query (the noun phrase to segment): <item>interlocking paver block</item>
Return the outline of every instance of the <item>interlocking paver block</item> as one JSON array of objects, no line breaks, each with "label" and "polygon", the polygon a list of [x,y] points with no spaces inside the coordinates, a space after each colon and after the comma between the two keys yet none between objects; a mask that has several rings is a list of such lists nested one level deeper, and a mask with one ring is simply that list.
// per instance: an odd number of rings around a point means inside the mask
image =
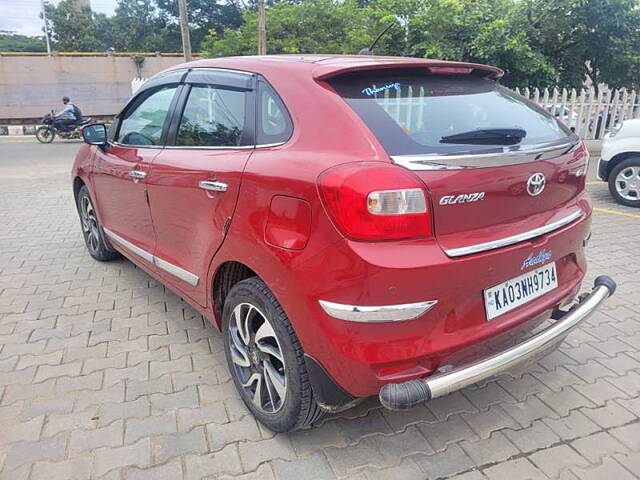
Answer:
[{"label": "interlocking paver block", "polygon": [[173,433],[177,432],[175,413],[171,412],[166,414],[150,416],[143,418],[131,418],[127,420],[125,431],[125,443],[130,443],[144,437],[161,434]]},{"label": "interlocking paver block", "polygon": [[210,448],[214,451],[222,449],[226,445],[232,442],[245,441],[256,441],[262,439],[256,421],[251,415],[247,415],[238,421],[228,423],[220,425],[216,424],[208,424],[206,428],[207,435]]},{"label": "interlocking paver block", "polygon": [[144,438],[133,444],[117,448],[105,447],[96,449],[94,455],[94,471],[97,476],[103,475],[113,469],[129,466],[145,467],[151,464],[151,451],[149,438]]},{"label": "interlocking paver block", "polygon": [[577,474],[580,479],[587,480],[600,480],[604,479],[627,480],[634,480],[638,478],[628,471],[612,458],[607,458],[603,460],[602,464],[590,469],[573,468],[572,470]]},{"label": "interlocking paver block", "polygon": [[541,470],[550,477],[558,477],[562,470],[567,469],[573,466],[580,466],[585,467],[589,465],[588,461],[567,445],[559,445],[531,454],[528,458]]},{"label": "interlocking paver block", "polygon": [[636,422],[610,430],[610,433],[617,439],[624,444],[630,449],[634,451],[640,451],[640,422],[636,421]]},{"label": "interlocking paver block", "polygon": [[276,459],[271,463],[277,480],[299,480],[305,478],[321,480],[332,480],[336,477],[323,453],[315,453],[315,454],[289,460]]},{"label": "interlocking paver block", "polygon": [[90,478],[92,460],[89,455],[85,455],[66,460],[59,462],[38,462],[34,464],[30,479],[33,480],[50,480],[54,479],[77,480],[85,480]]},{"label": "interlocking paver block", "polygon": [[143,470],[135,468],[130,468],[127,472],[127,480],[174,480],[182,478],[183,472],[181,463],[179,457],[163,465],[148,468]]},{"label": "interlocking paver block", "polygon": [[515,479],[522,480],[546,480],[548,477],[525,458],[521,458],[512,460],[484,469],[483,474],[491,480],[511,480]]},{"label": "interlocking paver block", "polygon": [[203,453],[207,451],[207,447],[204,427],[197,427],[189,432],[183,433],[177,433],[169,435],[162,435],[153,439],[152,446],[153,458],[156,463],[162,463],[170,458],[188,453]]},{"label": "interlocking paver block", "polygon": [[71,433],[71,437],[69,449],[72,453],[92,450],[101,447],[114,447],[121,446],[123,442],[124,420],[114,421],[111,425],[105,427],[88,430],[80,429],[75,430]]},{"label": "interlocking paver block", "polygon": [[236,475],[242,472],[242,467],[236,444],[231,444],[218,451],[213,453],[201,455],[195,455],[189,454],[184,457],[186,472],[185,478],[189,480],[200,480],[206,476],[216,477],[224,473]]},{"label": "interlocking paver block", "polygon": [[427,478],[435,478],[446,477],[472,469],[476,466],[469,456],[457,445],[451,445],[445,450],[432,455],[414,455],[410,457],[414,460],[422,471],[426,474]]}]

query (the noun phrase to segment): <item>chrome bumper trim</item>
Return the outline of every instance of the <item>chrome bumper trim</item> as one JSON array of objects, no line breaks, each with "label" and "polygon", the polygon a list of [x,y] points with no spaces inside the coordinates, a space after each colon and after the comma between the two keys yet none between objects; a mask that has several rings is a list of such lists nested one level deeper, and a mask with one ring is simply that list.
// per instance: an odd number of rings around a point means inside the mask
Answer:
[{"label": "chrome bumper trim", "polygon": [[158,257],[132,243],[106,228],[103,227],[104,232],[111,238],[128,250],[149,262],[154,264],[172,275],[193,286],[197,285],[199,280],[198,276]]},{"label": "chrome bumper trim", "polygon": [[337,319],[355,322],[391,322],[404,321],[414,319],[424,314],[437,304],[436,300],[407,304],[390,305],[380,306],[359,306],[340,304],[323,300],[319,300],[319,304],[327,314]]},{"label": "chrome bumper trim", "polygon": [[467,255],[503,247],[524,241],[556,230],[574,221],[583,215],[582,210],[577,210],[567,216],[551,223],[535,229],[519,234],[489,242],[452,249],[445,249],[446,256],[455,257]]},{"label": "chrome bumper trim", "polygon": [[436,374],[423,379],[415,379],[404,383],[384,385],[379,394],[381,402],[386,408],[397,410],[404,409],[431,399],[443,396],[508,370],[520,364],[537,359],[561,342],[570,332],[593,314],[596,310],[615,290],[615,282],[608,277],[603,276],[597,278],[593,289],[581,302],[562,316],[555,324],[523,342],[502,352],[481,360],[461,366],[445,373]]}]

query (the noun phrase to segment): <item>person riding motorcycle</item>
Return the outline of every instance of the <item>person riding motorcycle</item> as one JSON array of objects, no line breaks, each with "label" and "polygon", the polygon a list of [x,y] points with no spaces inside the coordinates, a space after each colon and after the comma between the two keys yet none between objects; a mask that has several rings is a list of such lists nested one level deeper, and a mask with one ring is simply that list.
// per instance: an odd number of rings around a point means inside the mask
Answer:
[{"label": "person riding motorcycle", "polygon": [[54,114],[54,126],[62,132],[66,132],[70,131],[72,126],[82,121],[82,117],[78,108],[72,103],[70,101],[69,97],[65,96],[61,98],[64,105],[62,110]]}]

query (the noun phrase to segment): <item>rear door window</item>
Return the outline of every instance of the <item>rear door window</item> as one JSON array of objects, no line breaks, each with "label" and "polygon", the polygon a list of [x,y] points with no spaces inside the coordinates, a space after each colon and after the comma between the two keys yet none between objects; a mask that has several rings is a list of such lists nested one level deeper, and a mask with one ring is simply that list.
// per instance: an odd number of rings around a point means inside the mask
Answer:
[{"label": "rear door window", "polygon": [[179,125],[176,140],[176,146],[208,147],[232,147],[242,145],[243,133],[245,129],[246,113],[246,101],[247,93],[243,90],[228,89],[212,85],[192,85]]},{"label": "rear door window", "polygon": [[[329,81],[332,86],[369,127],[390,155],[478,153],[497,148],[501,149],[506,145],[522,147],[544,144],[560,143],[571,136],[572,132],[549,113],[489,79],[467,75],[431,75],[403,70],[397,71],[393,70],[382,72],[362,72],[338,77]],[[517,134],[516,140],[505,142],[504,134]]]}]

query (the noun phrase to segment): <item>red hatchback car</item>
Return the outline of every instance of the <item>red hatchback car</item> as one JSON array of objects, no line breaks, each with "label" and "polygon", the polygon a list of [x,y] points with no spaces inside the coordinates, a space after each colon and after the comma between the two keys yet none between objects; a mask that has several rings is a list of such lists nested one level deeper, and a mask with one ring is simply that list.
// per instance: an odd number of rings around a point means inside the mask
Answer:
[{"label": "red hatchback car", "polygon": [[586,268],[584,247],[589,238],[591,207],[584,188],[589,154],[576,135],[547,112],[497,84],[502,70],[483,65],[391,57],[318,55],[226,58],[183,64],[152,77],[131,99],[108,130],[103,124],[84,127],[85,146],[79,151],[73,169],[73,186],[88,251],[96,260],[108,260],[122,254],[181,295],[223,332],[229,368],[239,393],[249,410],[269,429],[285,432],[311,423],[323,414],[350,407],[366,396],[378,395],[384,407],[403,410],[545,355],[616,290],[613,280],[599,276],[591,293],[577,296]]}]

